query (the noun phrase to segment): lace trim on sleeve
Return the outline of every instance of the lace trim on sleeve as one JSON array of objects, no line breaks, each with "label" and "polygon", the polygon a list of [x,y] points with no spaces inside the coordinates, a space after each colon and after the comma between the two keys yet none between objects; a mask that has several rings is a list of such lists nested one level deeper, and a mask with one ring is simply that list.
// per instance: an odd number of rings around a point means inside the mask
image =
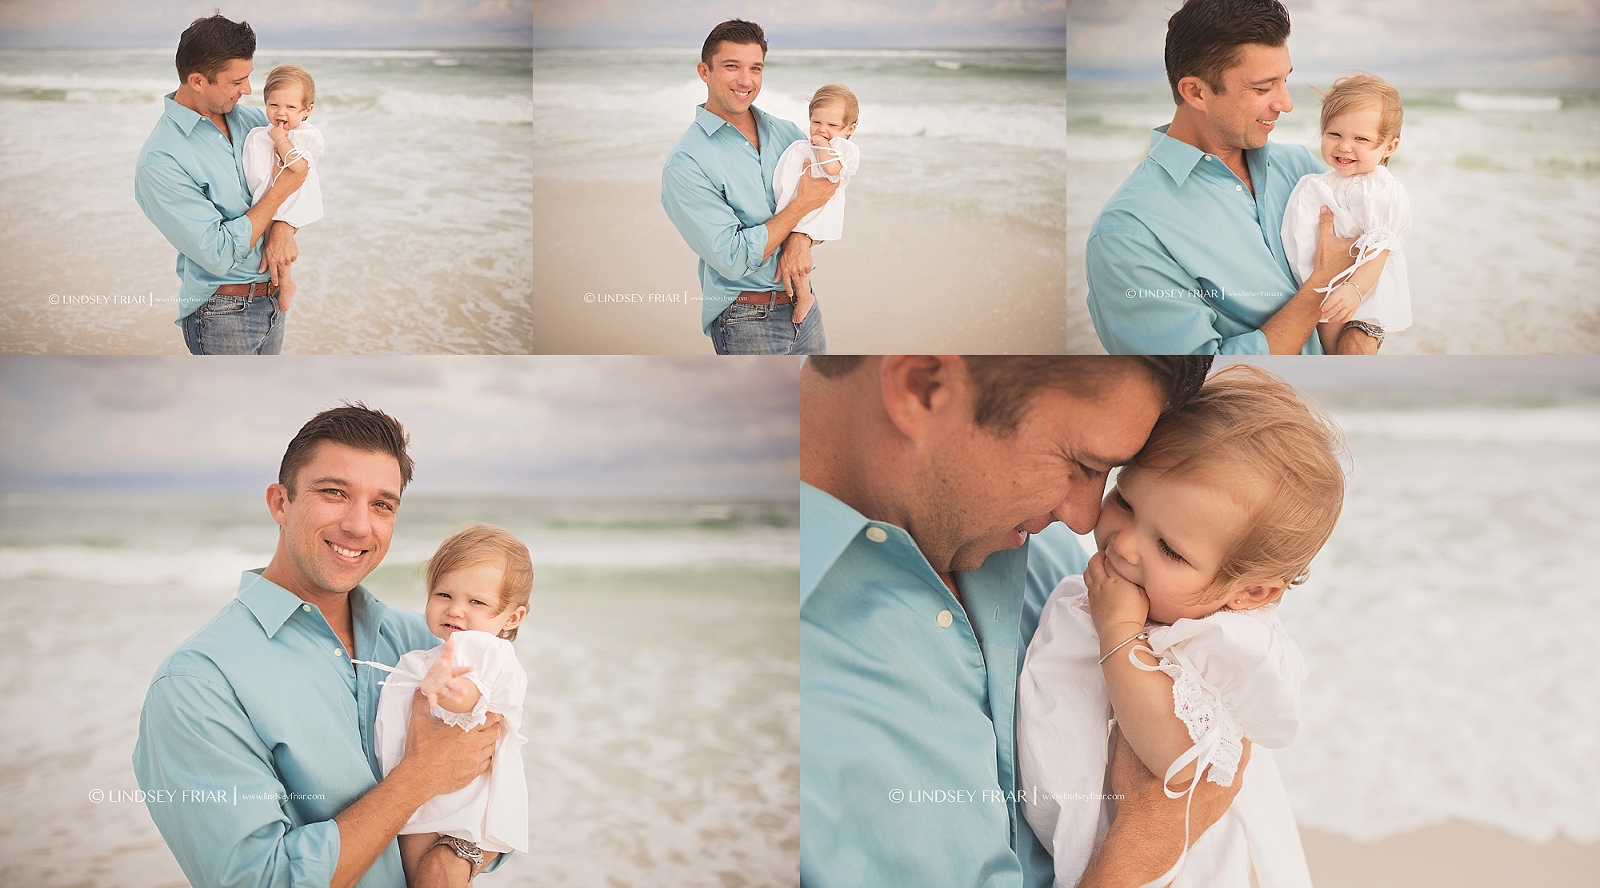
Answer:
[{"label": "lace trim on sleeve", "polygon": [[489,691],[483,684],[475,671],[463,676],[474,684],[480,692],[479,699],[471,711],[463,713],[455,713],[435,704],[430,713],[447,724],[467,731],[485,723],[489,702]]},{"label": "lace trim on sleeve", "polygon": [[1232,721],[1224,716],[1222,707],[1217,697],[1198,676],[1170,658],[1162,656],[1159,665],[1160,670],[1173,679],[1174,713],[1187,727],[1191,740],[1197,743],[1207,736],[1220,722],[1221,727],[1207,780],[1225,787],[1231,785],[1243,752],[1242,735]]}]

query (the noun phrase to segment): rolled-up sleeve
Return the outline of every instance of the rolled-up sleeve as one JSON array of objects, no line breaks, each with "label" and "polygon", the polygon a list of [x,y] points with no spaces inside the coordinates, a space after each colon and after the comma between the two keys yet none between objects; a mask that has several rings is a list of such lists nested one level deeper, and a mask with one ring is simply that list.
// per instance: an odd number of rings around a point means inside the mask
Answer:
[{"label": "rolled-up sleeve", "polygon": [[195,675],[169,674],[158,678],[149,689],[141,716],[133,766],[151,816],[191,884],[235,888],[304,888],[329,885],[340,856],[338,824],[329,820],[295,826],[285,808],[286,791],[273,766],[272,752],[259,737],[225,681]]},{"label": "rolled-up sleeve", "polygon": [[252,250],[252,225],[248,217],[243,215],[233,219],[225,219],[189,174],[176,164],[156,161],[142,164],[135,173],[135,197],[141,209],[174,248],[211,274],[220,277],[247,261]]},{"label": "rolled-up sleeve", "polygon": [[744,228],[733,209],[704,173],[690,161],[674,159],[663,168],[661,202],[669,218],[693,251],[724,279],[737,281],[757,271],[764,263],[768,234],[765,222]]},{"label": "rolled-up sleeve", "polygon": [[1269,350],[1266,338],[1258,329],[1232,337],[1222,336],[1215,324],[1215,310],[1197,292],[1199,285],[1151,234],[1140,231],[1118,230],[1097,232],[1087,243],[1085,262],[1088,281],[1088,309],[1103,346],[1112,354],[1266,354]]}]

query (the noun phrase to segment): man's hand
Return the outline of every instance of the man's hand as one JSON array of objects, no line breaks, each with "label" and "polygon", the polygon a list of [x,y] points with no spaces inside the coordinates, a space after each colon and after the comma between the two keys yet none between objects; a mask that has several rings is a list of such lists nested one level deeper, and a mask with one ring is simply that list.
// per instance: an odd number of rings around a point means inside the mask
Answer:
[{"label": "man's hand", "polygon": [[428,792],[428,798],[460,789],[490,768],[495,744],[500,736],[502,716],[498,713],[488,713],[485,724],[468,731],[446,724],[429,713],[426,699],[419,689],[414,696],[404,756],[397,767],[406,767]]},{"label": "man's hand", "polygon": [[[267,233],[267,240],[258,271],[268,271],[270,278],[274,285],[278,284],[280,276],[298,257],[298,248],[294,237],[296,229],[284,221],[278,220],[272,223]],[[288,176],[292,171],[284,173]]]},{"label": "man's hand", "polygon": [[[814,300],[810,296],[809,275],[814,268],[811,251],[813,242],[809,235],[802,232],[791,232],[784,241],[779,258],[777,278],[789,295],[798,299],[792,319],[798,324]],[[805,310],[801,309],[800,301],[805,301]]]},{"label": "man's hand", "polygon": [[1142,632],[1148,618],[1149,602],[1143,590],[1110,570],[1105,563],[1106,556],[1104,550],[1096,552],[1090,559],[1084,573],[1092,619],[1104,649]]},{"label": "man's hand", "polygon": [[797,191],[793,203],[801,207],[803,215],[824,206],[837,190],[840,183],[831,181],[826,178],[815,177],[810,174],[810,168],[816,164],[808,163],[801,173]]},{"label": "man's hand", "polygon": [[[1118,797],[1116,817],[1104,841],[1086,871],[1078,888],[1131,888],[1157,878],[1174,864],[1182,851],[1186,798],[1170,799],[1165,795],[1160,777],[1149,772],[1120,731],[1111,761],[1111,792]],[[1223,787],[1201,778],[1189,809],[1189,846],[1222,817],[1242,787],[1245,770],[1252,752],[1248,739],[1231,787]]]},{"label": "man's hand", "polygon": [[1316,282],[1315,286],[1319,287],[1326,286],[1331,279],[1354,263],[1351,250],[1356,238],[1338,238],[1334,232],[1333,213],[1328,207],[1323,206],[1319,216],[1319,231],[1311,280]]}]

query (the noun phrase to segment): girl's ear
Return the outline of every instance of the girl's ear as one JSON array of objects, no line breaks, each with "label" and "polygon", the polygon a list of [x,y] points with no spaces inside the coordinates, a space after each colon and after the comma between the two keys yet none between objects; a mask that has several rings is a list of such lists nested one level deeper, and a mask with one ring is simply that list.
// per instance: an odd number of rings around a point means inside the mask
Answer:
[{"label": "girl's ear", "polygon": [[1265,583],[1250,583],[1232,591],[1229,596],[1225,606],[1233,610],[1248,610],[1268,604],[1279,598],[1284,590],[1285,583],[1276,580]]}]

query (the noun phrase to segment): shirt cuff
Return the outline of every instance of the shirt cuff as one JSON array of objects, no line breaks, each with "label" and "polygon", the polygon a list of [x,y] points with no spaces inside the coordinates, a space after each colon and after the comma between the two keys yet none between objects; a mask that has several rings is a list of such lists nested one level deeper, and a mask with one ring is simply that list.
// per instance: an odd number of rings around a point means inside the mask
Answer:
[{"label": "shirt cuff", "polygon": [[769,230],[766,224],[762,223],[746,229],[746,266],[753,272],[761,267],[764,263],[763,256],[769,241]]},{"label": "shirt cuff", "polygon": [[247,261],[252,251],[251,237],[252,231],[252,224],[248,216],[241,216],[223,223],[223,230],[231,239],[233,246],[233,268],[238,268]]},{"label": "shirt cuff", "polygon": [[1263,332],[1255,330],[1238,336],[1223,338],[1219,344],[1219,354],[1270,354],[1270,346]]},{"label": "shirt cuff", "polygon": [[282,844],[285,855],[288,859],[291,878],[290,884],[296,888],[311,888],[315,886],[328,886],[335,872],[340,854],[340,837],[337,823],[333,819],[309,824],[289,831],[283,836]]}]

